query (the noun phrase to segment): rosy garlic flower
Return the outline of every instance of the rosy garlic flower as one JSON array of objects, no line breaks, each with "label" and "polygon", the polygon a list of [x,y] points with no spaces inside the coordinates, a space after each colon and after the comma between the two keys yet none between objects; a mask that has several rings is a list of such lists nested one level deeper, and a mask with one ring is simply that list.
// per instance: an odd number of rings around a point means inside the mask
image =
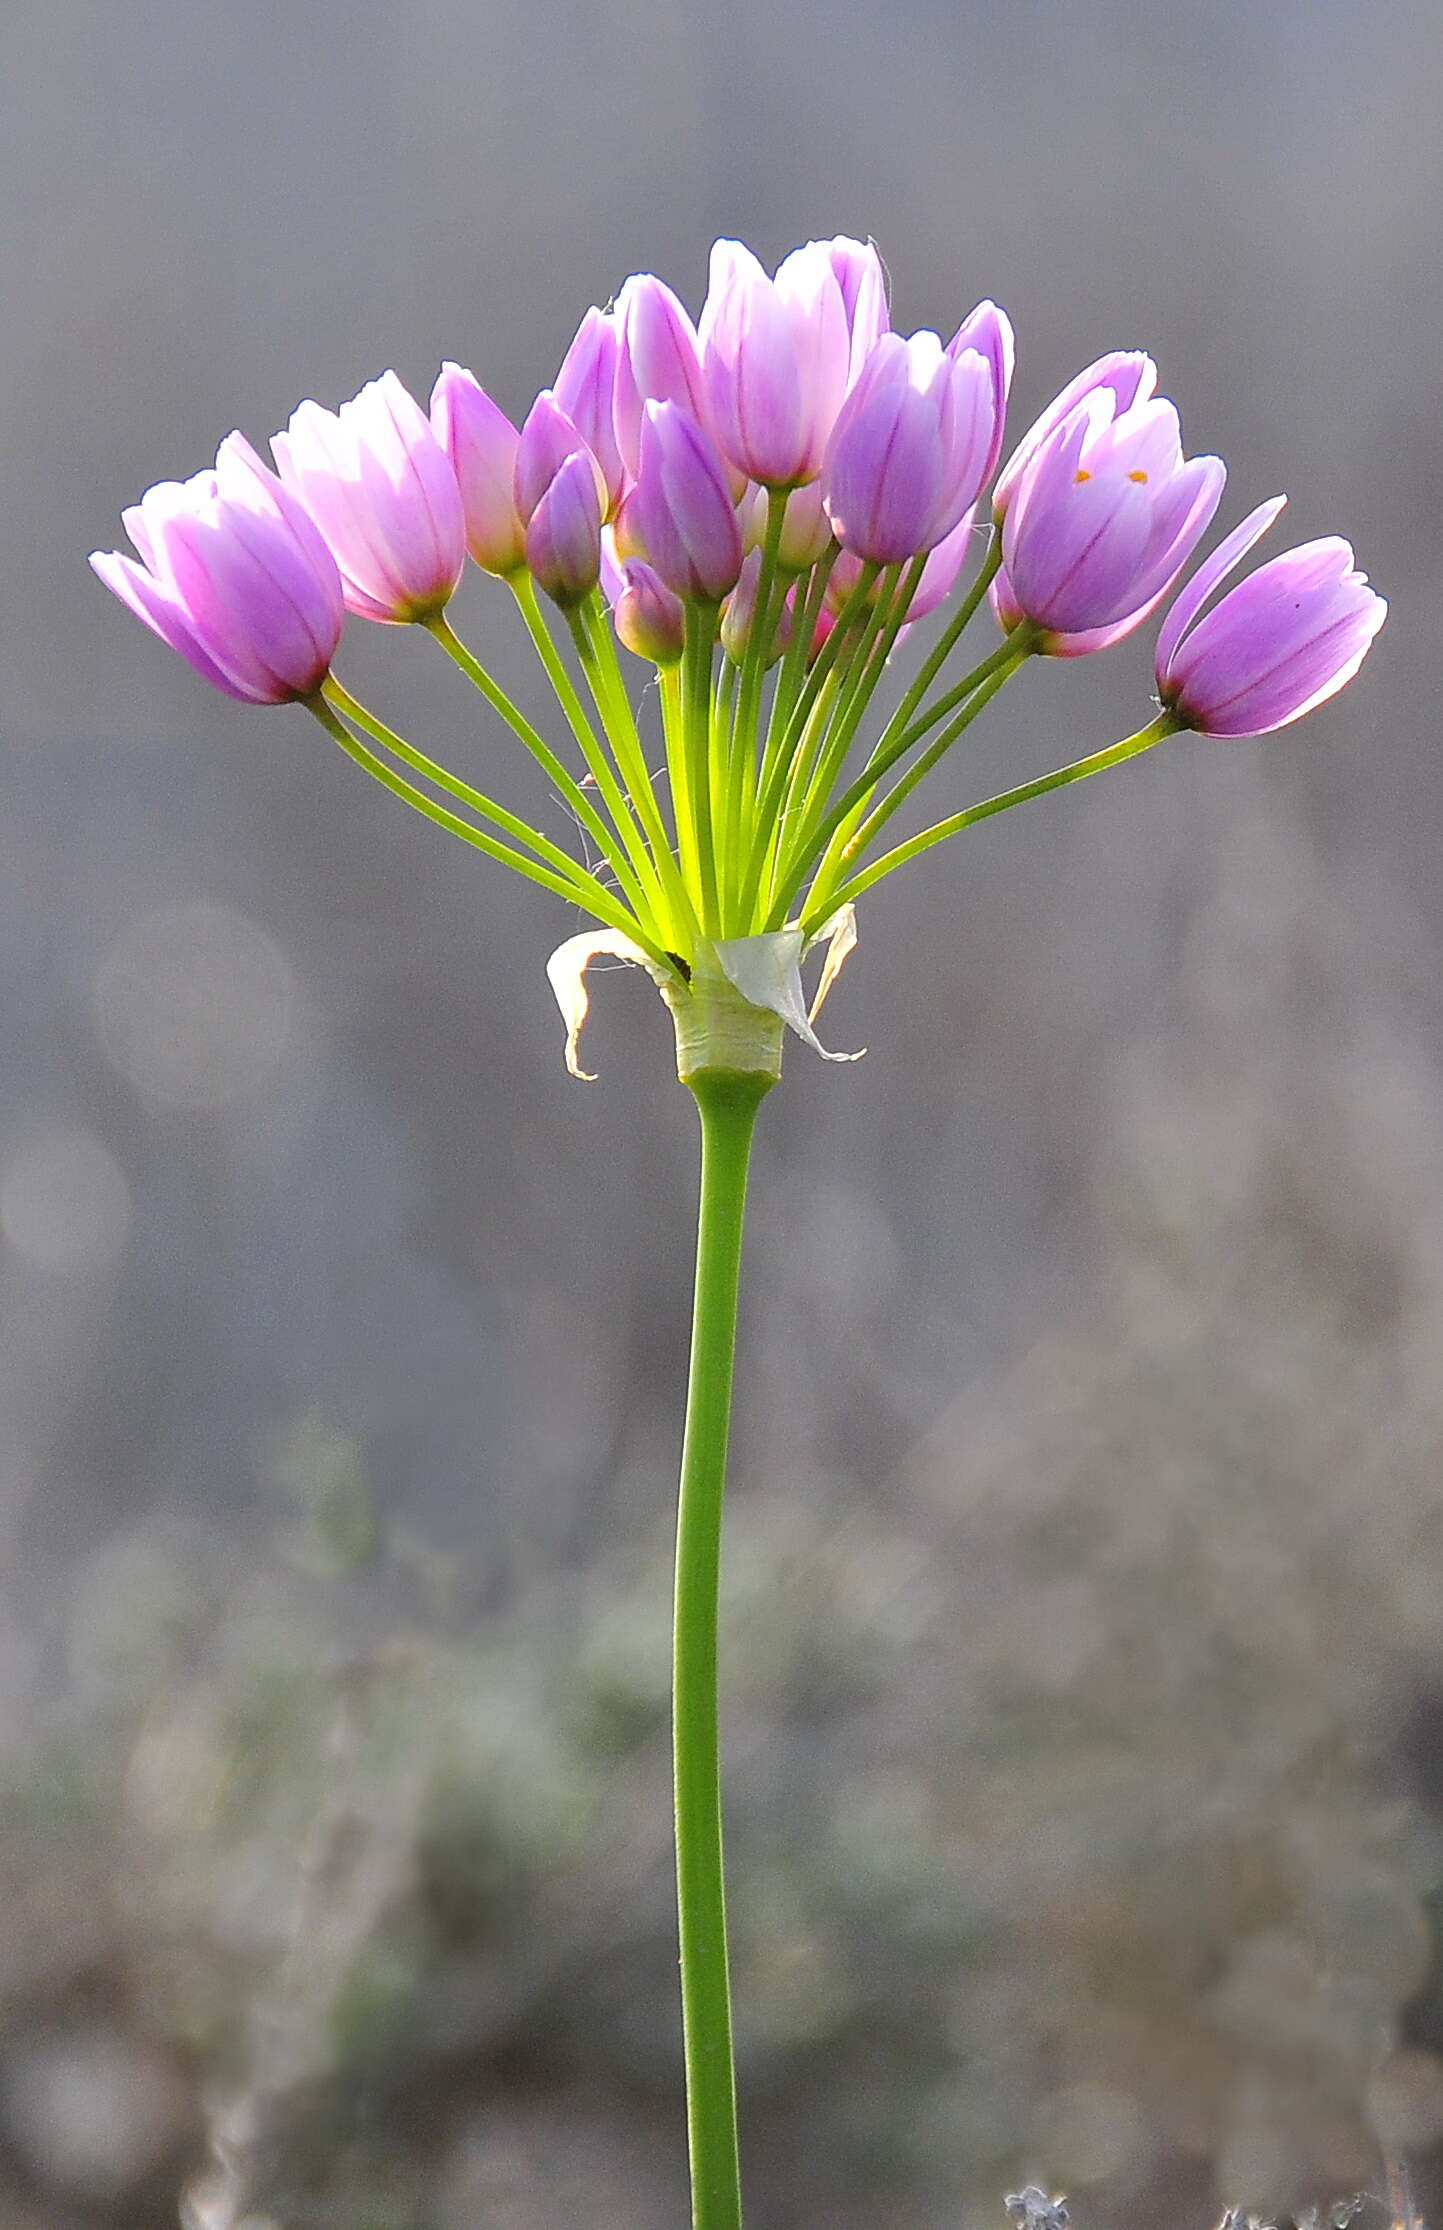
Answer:
[{"label": "rosy garlic flower", "polygon": [[970,347],[945,352],[937,335],[923,331],[906,340],[892,333],[878,340],[840,411],[827,453],[823,479],[824,500],[839,542],[849,553],[884,567],[928,552],[953,532],[981,490],[1001,436],[998,379],[994,360]]},{"label": "rosy garlic flower", "polygon": [[524,524],[515,505],[515,474],[519,432],[470,372],[449,360],[442,368],[431,397],[431,426],[451,463],[461,494],[467,547],[473,559],[482,569],[503,577],[518,571],[524,561]]},{"label": "rosy garlic flower", "polygon": [[993,590],[994,604],[1005,627],[1030,622],[1046,652],[1071,657],[1109,647],[1137,627],[1170,589],[1215,513],[1227,475],[1215,456],[1184,460],[1177,411],[1167,400],[1142,401],[1114,416],[1114,392],[1095,387],[1049,434],[1030,458],[1014,487],[1001,528],[1002,569]]},{"label": "rosy garlic flower", "polygon": [[612,616],[618,639],[636,656],[661,668],[672,666],[682,657],[685,637],[685,606],[644,560],[623,560],[616,568],[618,579],[612,598]]},{"label": "rosy garlic flower", "polygon": [[1095,392],[1111,396],[1114,416],[1150,399],[1156,388],[1157,368],[1151,358],[1141,352],[1119,351],[1100,358],[1073,378],[1024,434],[997,480],[993,495],[994,518],[1000,523],[1004,518],[1018,480],[1046,441],[1079,404]]},{"label": "rosy garlic flower", "polygon": [[840,289],[849,335],[849,386],[853,383],[878,339],[890,328],[889,292],[885,269],[876,247],[841,235],[829,241],[808,243],[811,250],[822,249]]},{"label": "rosy garlic flower", "polygon": [[696,327],[672,290],[651,274],[636,274],[625,281],[617,297],[615,315],[619,337],[613,401],[613,431],[626,474],[633,480],[639,469],[642,425],[647,401],[670,401],[682,407],[698,424],[706,424],[705,392]]},{"label": "rosy garlic flower", "polygon": [[614,510],[624,490],[625,472],[614,426],[615,393],[619,366],[619,345],[616,321],[613,315],[594,308],[588,310],[559,370],[553,389],[555,400],[590,449],[600,469],[605,487],[608,514]]},{"label": "rosy garlic flower", "polygon": [[628,502],[626,523],[660,578],[679,598],[718,602],[735,586],[743,563],[742,533],[720,458],[705,431],[676,404],[649,402],[645,408],[638,479]]},{"label": "rosy garlic flower", "polygon": [[[1012,330],[1003,311],[984,301],[952,335],[896,333],[876,249],[841,237],[796,249],[771,277],[739,242],[717,242],[699,325],[661,279],[634,273],[609,311],[588,310],[557,375],[516,428],[467,370],[445,363],[426,416],[390,372],[333,414],[305,402],[274,445],[278,480],[238,434],[223,442],[214,470],[152,489],[126,519],[139,561],[110,552],[91,561],[112,591],[218,690],[256,704],[299,699],[345,756],[418,814],[589,919],[547,962],[576,1075],[590,964],[602,954],[646,970],[670,1009],[679,1072],[700,1110],[703,1146],[693,1361],[677,1537],[674,1729],[680,1959],[695,2219],[713,2230],[741,2230],[715,1736],[717,1563],[747,1160],[757,1108],[780,1074],[784,1030],[821,1055],[817,1015],[856,939],[857,903],[905,865],[994,815],[1113,767],[1189,728],[1214,736],[1264,733],[1302,717],[1355,675],[1386,613],[1340,539],[1308,543],[1217,593],[1280,506],[1263,504],[1201,565],[1162,624],[1155,663],[1160,709],[1137,733],[897,836],[893,823],[963,735],[1036,653],[1099,652],[1137,628],[1173,587],[1217,509],[1225,474],[1219,458],[1185,459],[1175,406],[1156,397],[1153,360],[1135,351],[1103,356],[1070,381],[1023,435],[994,485],[1014,364]],[[487,752],[498,796],[429,757],[345,690],[331,666],[347,607],[376,621],[418,621],[484,698],[513,748]],[[482,571],[505,580],[556,708],[538,727],[444,616],[468,551]],[[932,645],[884,718],[872,711],[906,631],[949,604]],[[958,648],[989,594],[1006,633],[968,664]],[[633,699],[616,643],[655,668]]]},{"label": "rosy garlic flower", "polygon": [[751,252],[736,241],[720,241],[712,250],[711,281],[699,328],[707,407],[718,444],[731,463],[767,488],[796,488],[816,478],[851,372],[852,337],[840,286],[829,250],[817,242],[791,253],[771,279]]},{"label": "rosy garlic flower", "polygon": [[220,691],[246,702],[274,704],[313,697],[326,679],[346,619],[340,574],[325,542],[300,501],[270,472],[242,434],[232,432],[220,446],[215,467],[183,483],[159,483],[122,517],[141,564],[121,553],[94,553],[90,561],[97,575],[156,634]]},{"label": "rosy garlic flower", "polygon": [[1175,601],[1158,635],[1156,677],[1159,698],[1181,725],[1211,737],[1258,736],[1291,724],[1330,699],[1356,675],[1386,617],[1387,605],[1355,568],[1351,545],[1337,537],[1319,539],[1289,551],[1261,566],[1204,613],[1208,600],[1280,513],[1286,499],[1277,497],[1257,507],[1199,568]]},{"label": "rosy garlic flower", "polygon": [[281,478],[306,507],[332,550],[341,574],[347,607],[360,616],[390,624],[424,619],[441,611],[453,593],[466,558],[465,519],[455,472],[423,411],[393,372],[386,372],[333,414],[311,400],[301,404],[271,444]]}]

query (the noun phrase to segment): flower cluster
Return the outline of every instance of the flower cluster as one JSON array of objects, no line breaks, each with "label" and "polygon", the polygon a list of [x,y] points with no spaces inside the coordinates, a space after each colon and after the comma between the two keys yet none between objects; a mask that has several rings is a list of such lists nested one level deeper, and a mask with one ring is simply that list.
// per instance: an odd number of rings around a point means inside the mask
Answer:
[{"label": "flower cluster", "polygon": [[[460,364],[444,364],[426,412],[390,371],[334,412],[304,401],[272,443],[274,473],[238,433],[223,442],[213,471],[153,488],[124,520],[140,562],[115,552],[91,560],[104,582],[212,684],[243,701],[305,703],[358,763],[431,818],[591,912],[664,986],[716,966],[763,1004],[797,1006],[795,983],[769,997],[753,946],[788,937],[782,968],[882,875],[974,820],[1189,729],[1211,736],[1259,735],[1298,719],[1352,678],[1386,613],[1343,542],[1329,539],[1287,552],[1203,608],[1282,504],[1256,509],[1182,588],[1158,635],[1158,716],[1137,737],[952,817],[878,855],[880,831],[995,693],[1034,655],[1072,658],[1106,649],[1140,626],[1174,590],[1218,509],[1226,475],[1219,458],[1185,456],[1178,415],[1145,354],[1113,353],[1079,373],[1022,437],[999,474],[1014,352],[1008,317],[983,301],[950,336],[893,330],[886,277],[875,248],[842,238],[797,248],[771,276],[739,242],[717,242],[698,321],[657,277],[629,277],[609,309],[589,309],[555,377],[517,425]],[[331,670],[346,615],[429,629],[540,765],[597,856],[590,865],[408,744],[344,689]],[[469,557],[513,592],[572,740],[557,751],[459,640],[445,615]],[[916,680],[868,750],[857,740],[877,681],[905,631],[952,596],[975,554],[972,578]],[[666,781],[655,782],[615,643],[658,669]],[[944,680],[944,667],[986,598],[1003,639],[963,676]],[[991,533],[976,518],[990,485]]]}]

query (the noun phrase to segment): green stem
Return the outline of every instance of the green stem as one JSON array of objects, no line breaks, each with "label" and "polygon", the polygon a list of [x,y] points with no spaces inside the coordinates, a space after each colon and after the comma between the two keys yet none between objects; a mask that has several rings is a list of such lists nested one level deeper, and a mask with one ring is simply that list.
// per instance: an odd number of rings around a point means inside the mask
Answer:
[{"label": "green stem", "polygon": [[[813,851],[832,846],[849,823],[854,826],[858,808],[868,805],[883,777],[911,746],[930,730],[944,714],[935,710],[903,729],[891,721],[857,776],[829,811],[813,841]],[[1005,680],[1016,671],[1031,643],[1030,632],[1020,630],[1007,638],[951,691],[943,702],[944,711],[962,705],[963,710],[919,763],[925,773],[968,726],[981,706],[976,701],[977,693],[1000,672]],[[819,874],[827,875],[835,861],[825,856]],[[916,778],[915,771],[906,778],[912,784]]]},{"label": "green stem", "polygon": [[[782,660],[770,711],[756,788],[758,801],[767,794],[775,761],[786,739],[792,713],[805,680],[810,649],[831,575],[840,552],[836,543],[795,585],[795,602],[792,640]],[[753,827],[757,817],[754,804]]]},{"label": "green stem", "polygon": [[[844,646],[850,655],[855,646],[854,625],[862,614],[882,568],[867,562],[842,607],[832,631],[812,665],[790,709],[769,768],[765,767],[759,786],[754,838],[742,891],[742,919],[751,920],[769,862],[773,859],[784,811],[784,797],[790,800],[796,753],[803,747],[811,716],[824,687],[828,684]],[[770,733],[765,753],[772,754],[772,741]],[[864,619],[861,634],[868,633]]]},{"label": "green stem", "polygon": [[625,850],[576,779],[531,723],[521,713],[482,664],[454,632],[442,614],[425,624],[448,656],[508,724],[558,790],[580,825],[585,828],[624,888],[636,887]]},{"label": "green stem", "polygon": [[706,936],[720,935],[720,911],[713,803],[714,770],[711,748],[712,696],[712,657],[716,634],[717,605],[695,601],[686,606],[681,709],[684,753],[695,849],[700,871],[701,924]]},{"label": "green stem", "polygon": [[697,924],[657,802],[632,710],[613,650],[609,661],[610,635],[599,599],[594,593],[581,608],[568,614],[577,653],[616,763],[649,842],[670,918],[669,932],[674,942],[689,944]]},{"label": "green stem", "polygon": [[838,855],[830,846],[819,870],[813,888],[824,892],[848,860],[858,858],[945,753],[1014,674],[1020,669],[1029,654],[1025,649],[1016,651],[1009,660],[994,668],[934,742],[918,758],[881,801],[869,809]]},{"label": "green stem", "polygon": [[518,816],[456,776],[408,743],[353,696],[332,672],[322,685],[322,695],[337,711],[412,770],[520,842],[527,845],[559,872],[567,875],[585,892],[592,880],[575,859]]},{"label": "green stem", "polygon": [[774,585],[778,580],[778,556],[789,496],[783,491],[770,491],[751,632],[744,651],[738,705],[730,725],[731,746],[727,774],[726,838],[730,896],[739,898],[742,878],[744,833],[750,834],[749,806],[755,802],[758,780],[756,739],[763,681],[770,659],[780,606],[773,612]]},{"label": "green stem", "polygon": [[538,655],[621,842],[624,853],[614,852],[613,867],[638,912],[650,915],[660,909],[660,881],[638,823],[621,790],[604,745],[591,724],[553,638],[530,574],[518,573],[510,577],[510,584]]},{"label": "green stem", "polygon": [[1108,748],[1013,789],[991,797],[919,833],[873,863],[829,895],[810,903],[802,926],[808,936],[841,905],[853,901],[887,875],[950,836],[1004,810],[1117,765],[1145,751],[1179,731],[1182,724],[1171,711],[1165,711],[1146,728]]},{"label": "green stem", "polygon": [[878,752],[888,750],[895,740],[908,730],[925,695],[978,609],[1001,565],[1001,533],[994,529],[982,564],[970,587],[933,647],[879,739]]},{"label": "green stem", "polygon": [[467,822],[415,788],[350,732],[332,707],[318,694],[303,701],[316,720],[353,760],[401,800],[439,826],[542,887],[585,908],[598,919],[624,932],[664,970],[673,971],[674,963],[649,932],[603,885],[568,881],[543,864],[531,860]]},{"label": "green stem", "polygon": [[760,1072],[705,1067],[689,1079],[701,1120],[701,1175],[691,1360],[676,1539],[673,1716],[678,1918],[694,2230],[740,2230],[741,2213],[725,1903],[718,1730],[717,1633],[720,1550],[746,1186],[756,1112],[771,1080]]},{"label": "green stem", "polygon": [[848,679],[845,694],[798,808],[796,830],[780,855],[774,878],[768,928],[781,927],[811,858],[823,848],[844,815],[842,807],[828,813],[828,799],[844,768],[853,739],[901,628],[920,581],[925,558],[917,558],[908,566],[887,570],[877,602],[877,630]]}]

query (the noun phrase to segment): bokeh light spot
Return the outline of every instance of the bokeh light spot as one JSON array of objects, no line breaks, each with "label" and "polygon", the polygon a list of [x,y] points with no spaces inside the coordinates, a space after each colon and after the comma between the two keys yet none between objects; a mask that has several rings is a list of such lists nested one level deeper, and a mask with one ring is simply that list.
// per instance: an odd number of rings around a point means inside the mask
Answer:
[{"label": "bokeh light spot", "polygon": [[116,1257],[124,1245],[130,1223],[130,1191],[125,1176],[104,1143],[89,1130],[56,1127],[26,1142],[11,1156],[0,1179],[0,1229],[7,1243],[29,1262],[46,1270],[72,1275],[100,1269]]},{"label": "bokeh light spot", "polygon": [[237,911],[204,902],[158,908],[132,923],[107,953],[96,976],[95,994],[99,1028],[108,1057],[143,1096],[166,1106],[216,1110],[264,1086],[278,1066],[287,1044],[294,1001],[294,976],[283,954],[263,931]]}]

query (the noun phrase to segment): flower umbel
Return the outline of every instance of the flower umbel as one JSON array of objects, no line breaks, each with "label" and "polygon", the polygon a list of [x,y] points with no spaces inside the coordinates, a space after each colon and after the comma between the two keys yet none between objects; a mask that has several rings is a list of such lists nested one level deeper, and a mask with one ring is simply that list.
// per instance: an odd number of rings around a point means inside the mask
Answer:
[{"label": "flower umbel", "polygon": [[[894,333],[886,274],[874,246],[841,237],[799,247],[770,275],[739,241],[717,242],[699,322],[658,277],[634,273],[608,309],[588,309],[555,379],[515,422],[460,364],[443,365],[427,417],[391,372],[334,412],[304,402],[275,443],[279,480],[233,435],[209,475],[153,490],[127,519],[142,559],[96,558],[106,583],[218,688],[255,702],[307,699],[351,756],[415,808],[586,911],[689,999],[702,979],[737,986],[721,958],[753,938],[762,957],[745,982],[770,983],[771,941],[796,925],[804,943],[899,866],[976,820],[1147,747],[1136,738],[956,812],[887,849],[882,835],[998,691],[1037,653],[1071,657],[1105,649],[1139,627],[1174,586],[1217,509],[1226,473],[1217,457],[1186,458],[1175,405],[1156,396],[1156,365],[1138,350],[1099,357],[1036,416],[999,474],[1015,348],[1006,313],[984,300],[951,336]],[[1287,553],[1203,609],[1273,512],[1266,506],[1225,542],[1178,598],[1159,640],[1156,681],[1164,715],[1139,733],[1259,734],[1303,716],[1355,674],[1386,610],[1336,539]],[[350,696],[331,675],[343,598],[352,613],[425,625],[505,723],[573,824],[549,830],[428,758]],[[455,634],[444,615],[468,552],[481,570],[508,581],[558,703],[564,741],[548,740]],[[901,703],[867,741],[867,716],[894,652],[920,621],[952,606]],[[661,761],[623,677],[617,644],[656,669]],[[966,627],[988,594],[1005,639],[967,664],[956,655]],[[972,523],[993,476],[990,536]],[[795,986],[764,1003],[800,1013]]]},{"label": "flower umbel", "polygon": [[[780,1071],[784,1027],[819,1054],[816,1014],[856,939],[856,901],[927,850],[998,813],[1120,764],[1188,728],[1214,737],[1262,734],[1299,719],[1354,677],[1387,611],[1336,537],[1285,553],[1205,607],[1281,506],[1263,504],[1206,560],[1176,600],[1157,641],[1158,716],[1127,738],[960,809],[885,847],[883,832],[1031,656],[1097,653],[1134,631],[1172,590],[1217,509],[1226,475],[1217,457],[1185,458],[1178,416],[1146,355],[1118,351],[1080,372],[1030,426],[992,487],[990,532],[973,527],[1002,453],[1014,347],[1006,314],[984,301],[952,335],[894,333],[881,259],[870,245],[842,238],[797,248],[771,277],[739,242],[717,242],[699,325],[660,279],[633,274],[610,310],[588,310],[557,374],[517,425],[466,370],[444,364],[426,415],[389,371],[334,413],[306,401],[274,444],[278,479],[237,433],[222,443],[214,470],[153,488],[124,519],[140,559],[97,553],[93,566],[114,593],[219,691],[252,703],[302,702],[352,762],[430,822],[591,917],[549,962],[576,1075],[588,963],[602,953],[646,968],[672,1013],[680,1073],[702,1116],[702,1166],[693,1339],[677,1533],[673,1690],[678,1915],[694,2230],[741,2230],[718,1767],[717,1584],[744,1199],[755,1112]],[[566,821],[549,831],[421,751],[346,690],[332,668],[347,609],[372,621],[420,625],[483,696]],[[455,632],[446,613],[469,553],[481,572],[504,580],[555,700],[560,734],[544,735]],[[903,636],[951,599],[951,609],[900,701],[874,732],[868,715]],[[1003,633],[967,668],[958,646],[989,596]],[[656,670],[634,703],[616,643]],[[825,954],[810,1004],[801,969],[812,951]]]}]

